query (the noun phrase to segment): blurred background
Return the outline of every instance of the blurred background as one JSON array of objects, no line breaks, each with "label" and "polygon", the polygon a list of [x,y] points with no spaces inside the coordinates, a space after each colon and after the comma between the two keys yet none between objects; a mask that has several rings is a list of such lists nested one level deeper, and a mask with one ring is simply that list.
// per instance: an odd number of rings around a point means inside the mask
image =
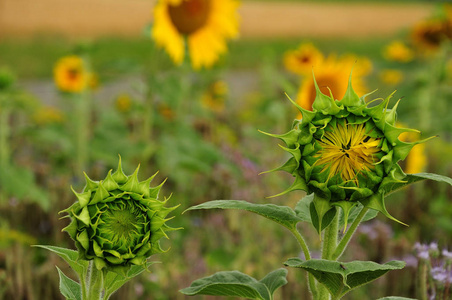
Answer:
[{"label": "blurred background", "polygon": [[[217,0],[190,0],[186,7],[170,8],[167,0],[85,0],[71,1],[49,0],[0,0],[0,299],[63,299],[59,292],[56,265],[70,275],[70,270],[57,256],[29,245],[44,244],[75,248],[68,235],[61,232],[69,220],[60,220],[58,213],[76,201],[69,187],[79,192],[84,186],[84,171],[94,180],[103,179],[109,170],[116,168],[119,153],[126,174],[131,174],[137,164],[141,164],[139,179],[143,179],[159,170],[155,185],[167,178],[160,197],[172,195],[171,204],[181,204],[169,225],[185,229],[170,233],[170,239],[162,242],[169,252],[151,258],[161,262],[122,288],[112,299],[187,299],[177,290],[189,286],[193,280],[221,270],[238,270],[259,279],[282,264],[287,258],[300,255],[300,250],[289,232],[258,216],[238,211],[192,211],[180,215],[187,207],[215,199],[238,199],[252,202],[294,206],[305,194],[300,191],[270,199],[265,198],[289,188],[293,179],[286,173],[257,174],[281,165],[287,158],[277,141],[258,132],[285,133],[299,114],[284,93],[309,110],[313,100],[312,69],[322,89],[328,86],[336,98],[342,98],[352,67],[354,88],[360,96],[379,89],[365,99],[385,98],[395,90],[393,104],[401,98],[398,108],[398,125],[419,129],[421,133],[402,136],[401,140],[414,141],[435,135],[440,137],[415,147],[409,157],[401,163],[406,173],[431,172],[452,177],[452,116],[449,112],[452,100],[452,6],[443,1],[371,1],[339,0],[335,1]],[[406,260],[408,266],[351,293],[344,299],[375,299],[389,294],[416,298],[418,259],[413,247],[418,243],[429,245],[432,266],[442,266],[452,250],[452,189],[445,184],[425,181],[393,195],[386,201],[389,213],[410,226],[406,227],[380,216],[362,225],[344,256],[343,261],[358,259],[383,263],[392,259]],[[289,270],[289,283],[278,292],[277,299],[309,299],[304,270]],[[300,224],[301,229],[314,253],[320,250],[318,236],[309,224]],[[430,289],[449,286],[452,274],[448,280],[431,285]],[[182,13],[187,11],[202,17],[186,19]]]}]

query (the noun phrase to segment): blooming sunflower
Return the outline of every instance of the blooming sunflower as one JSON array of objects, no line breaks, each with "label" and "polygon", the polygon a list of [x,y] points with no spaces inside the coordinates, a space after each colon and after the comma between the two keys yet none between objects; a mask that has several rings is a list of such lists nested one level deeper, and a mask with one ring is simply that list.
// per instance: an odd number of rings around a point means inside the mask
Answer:
[{"label": "blooming sunflower", "polygon": [[414,56],[414,52],[403,43],[404,42],[398,41],[394,41],[387,45],[384,50],[383,53],[384,58],[390,61],[395,61],[404,63],[413,60]]},{"label": "blooming sunflower", "polygon": [[236,37],[238,34],[238,21],[237,8],[240,2],[233,0],[159,0],[154,9],[154,25],[152,31],[152,36],[158,46],[163,47],[167,52],[175,63],[179,65],[183,62],[185,54],[185,41],[193,69],[199,69],[203,67],[209,68],[218,60],[219,56],[227,51],[226,40]]},{"label": "blooming sunflower", "polygon": [[446,40],[452,40],[452,16],[444,20],[440,19],[433,19],[425,21],[419,23],[413,28],[412,33],[412,39],[414,44],[420,49],[426,52],[430,52],[435,50]]},{"label": "blooming sunflower", "polygon": [[74,93],[78,93],[86,89],[89,84],[90,78],[93,78],[88,71],[86,65],[81,57],[74,55],[61,57],[57,62],[54,68],[54,78],[56,86],[62,91],[67,92]]},{"label": "blooming sunflower", "polygon": [[284,65],[287,70],[297,74],[305,75],[310,73],[313,67],[321,64],[324,59],[323,54],[311,43],[305,43],[300,45],[297,49],[288,51],[284,54],[283,61]]},{"label": "blooming sunflower", "polygon": [[295,190],[302,190],[315,195],[314,204],[320,223],[325,213],[335,206],[341,207],[347,215],[358,202],[369,208],[377,210],[396,221],[387,211],[384,204],[385,193],[395,185],[403,183],[406,175],[398,164],[399,160],[404,160],[415,145],[425,141],[403,142],[398,137],[405,132],[419,132],[413,129],[395,127],[397,103],[392,109],[388,109],[388,105],[391,95],[376,105],[365,102],[364,97],[359,97],[352,88],[350,75],[347,88],[342,99],[338,102],[330,92],[328,97],[322,92],[314,77],[313,82],[316,95],[312,107],[312,112],[293,102],[302,114],[301,120],[295,120],[292,130],[282,135],[269,135],[283,140],[287,146],[282,148],[293,156],[282,166],[271,171],[283,170],[290,173],[295,177],[295,181],[290,188],[279,195]]},{"label": "blooming sunflower", "polygon": [[312,110],[312,106],[316,96],[316,83],[322,92],[322,93],[329,94],[331,93],[338,97],[342,97],[345,95],[347,84],[348,70],[354,67],[353,78],[355,89],[358,93],[364,94],[366,90],[363,77],[371,71],[372,65],[370,61],[366,58],[359,58],[353,55],[348,55],[338,58],[334,55],[330,55],[318,66],[312,68],[316,75],[317,84],[312,76],[303,77],[301,83],[296,100],[299,105],[305,109]]}]

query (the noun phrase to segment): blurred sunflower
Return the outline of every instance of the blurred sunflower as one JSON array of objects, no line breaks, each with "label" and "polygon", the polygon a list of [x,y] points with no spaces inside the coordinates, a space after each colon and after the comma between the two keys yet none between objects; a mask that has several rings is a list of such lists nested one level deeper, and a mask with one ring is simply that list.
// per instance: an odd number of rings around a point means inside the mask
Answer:
[{"label": "blurred sunflower", "polygon": [[379,75],[381,81],[385,83],[386,84],[392,85],[396,85],[400,83],[403,79],[403,74],[401,71],[393,69],[384,69],[386,70],[382,70]]},{"label": "blurred sunflower", "polygon": [[[427,157],[425,151],[425,144],[416,144],[412,149],[404,161],[405,165],[404,169],[405,173],[410,174],[414,174],[419,173],[425,171],[427,164]],[[399,140],[405,142],[414,142],[420,140],[420,134],[416,132],[405,132],[399,135]],[[398,123],[397,124],[398,127],[404,127],[404,124]]]},{"label": "blurred sunflower", "polygon": [[[372,69],[372,64],[369,59],[359,57],[350,54],[339,58],[334,55],[328,56],[320,65],[313,68],[315,79],[322,93],[330,96],[330,91],[337,99],[341,99],[345,94],[348,84],[349,73],[351,69],[353,69],[352,80],[354,84],[354,89],[357,94],[366,94],[366,89],[363,77],[369,74]],[[314,78],[311,76],[306,76],[302,78],[300,87],[297,96],[296,102],[302,107],[308,110],[312,110],[312,105],[316,96],[316,91]]]},{"label": "blurred sunflower", "polygon": [[57,62],[54,68],[54,78],[56,86],[62,91],[66,92],[77,93],[82,91],[86,89],[89,84],[89,81],[91,77],[83,60],[81,57],[74,55],[61,57]]},{"label": "blurred sunflower", "polygon": [[185,41],[187,44],[191,64],[194,69],[199,69],[203,67],[209,68],[218,60],[219,56],[227,51],[226,40],[236,37],[238,34],[238,21],[237,8],[240,2],[233,0],[159,0],[154,9],[154,25],[152,31],[152,37],[159,46],[164,48],[175,63],[179,65],[183,62],[185,54]]},{"label": "blurred sunflower", "polygon": [[65,119],[64,113],[60,110],[56,108],[51,106],[46,106],[48,107],[43,107],[37,110],[33,115],[33,120],[36,124],[41,125],[54,124],[59,123],[63,123]]},{"label": "blurred sunflower", "polygon": [[406,62],[412,61],[414,57],[414,52],[402,42],[400,41],[394,41],[387,45],[384,50],[383,53],[384,58],[390,61],[394,61],[401,62],[405,63]]},{"label": "blurred sunflower", "polygon": [[324,59],[324,55],[311,43],[305,43],[300,45],[297,49],[288,51],[284,54],[283,61],[284,65],[287,70],[297,74],[306,75],[311,73],[313,67],[321,64]]},{"label": "blurred sunflower", "polygon": [[132,106],[132,101],[131,97],[127,94],[122,94],[118,96],[115,101],[115,107],[119,112],[126,113],[130,111]]},{"label": "blurred sunflower", "polygon": [[204,107],[209,109],[214,112],[220,112],[224,110],[225,102],[225,98],[228,92],[228,87],[226,82],[219,80],[214,82],[210,85],[208,89],[203,95],[201,99],[201,102]]},{"label": "blurred sunflower", "polygon": [[412,31],[412,37],[413,43],[421,49],[427,52],[436,50],[444,41],[452,39],[452,8],[448,6],[444,10],[444,14],[441,16],[420,22],[421,23],[416,24]]}]

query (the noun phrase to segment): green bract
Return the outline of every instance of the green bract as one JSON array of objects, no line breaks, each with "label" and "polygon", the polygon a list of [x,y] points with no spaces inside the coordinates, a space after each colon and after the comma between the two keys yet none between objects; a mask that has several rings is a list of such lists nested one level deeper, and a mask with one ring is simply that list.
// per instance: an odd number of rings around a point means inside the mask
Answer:
[{"label": "green bract", "polygon": [[314,208],[321,221],[322,217],[334,206],[340,206],[346,215],[359,202],[368,207],[380,211],[390,218],[396,220],[387,213],[384,203],[385,191],[390,190],[389,186],[402,183],[406,176],[397,162],[404,159],[415,144],[423,142],[419,141],[411,143],[402,142],[397,138],[401,133],[417,131],[413,129],[399,128],[395,127],[397,103],[391,110],[387,108],[391,95],[376,105],[375,100],[367,103],[363,100],[367,95],[360,98],[355,93],[349,80],[348,88],[342,100],[336,101],[332,95],[327,96],[322,93],[316,84],[316,97],[311,111],[304,109],[292,101],[301,112],[303,118],[294,121],[292,130],[282,135],[268,135],[279,138],[285,142],[286,147],[280,146],[293,156],[282,166],[271,171],[283,170],[289,172],[295,177],[295,181],[291,187],[279,195],[295,190],[301,190],[315,194]]},{"label": "green bract", "polygon": [[71,219],[71,223],[63,230],[67,232],[75,242],[81,259],[93,260],[98,270],[105,268],[113,270],[133,265],[144,265],[148,257],[156,253],[163,252],[158,241],[166,235],[165,231],[176,230],[165,224],[167,214],[177,207],[163,207],[169,198],[164,201],[157,200],[159,191],[163,183],[156,187],[150,188],[150,183],[155,175],[144,181],[139,182],[137,176],[139,166],[131,176],[124,175],[119,159],[118,169],[114,173],[110,170],[106,178],[98,182],[90,179],[86,176],[86,185],[82,193],[74,193],[78,200],[65,211]]}]

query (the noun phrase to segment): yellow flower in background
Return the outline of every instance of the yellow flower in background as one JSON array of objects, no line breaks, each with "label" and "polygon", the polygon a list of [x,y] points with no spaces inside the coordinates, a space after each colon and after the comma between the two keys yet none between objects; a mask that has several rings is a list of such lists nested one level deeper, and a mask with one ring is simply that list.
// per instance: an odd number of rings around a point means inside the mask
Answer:
[{"label": "yellow flower in background", "polygon": [[210,68],[219,58],[219,56],[227,51],[226,41],[238,35],[238,19],[237,8],[240,2],[233,0],[159,0],[154,9],[154,23],[152,31],[152,36],[158,46],[163,47],[167,52],[175,63],[179,65],[183,62],[185,55],[186,44],[192,67],[195,69],[199,69],[203,67]]},{"label": "yellow flower in background", "polygon": [[383,53],[384,58],[390,61],[405,62],[403,63],[412,61],[414,57],[414,53],[413,50],[406,46],[403,42],[399,41],[394,41],[387,45],[384,50]]},{"label": "yellow flower in background", "polygon": [[400,83],[403,79],[404,76],[402,72],[398,70],[392,69],[384,69],[386,70],[382,70],[380,74],[379,73],[380,80],[386,84],[392,85],[396,85]]},{"label": "yellow flower in background", "polygon": [[158,111],[161,116],[170,121],[174,119],[175,115],[174,111],[167,105],[163,103],[158,106]]},{"label": "yellow flower in background", "polygon": [[[416,144],[412,149],[404,161],[405,165],[404,169],[405,173],[410,174],[414,174],[424,172],[426,168],[427,164],[427,157],[425,153],[425,144]],[[416,132],[404,132],[399,136],[399,140],[405,142],[414,142],[420,140],[420,134]],[[397,127],[405,127],[402,123],[397,123]]]},{"label": "yellow flower in background", "polygon": [[220,112],[224,110],[225,104],[225,98],[228,92],[228,87],[226,82],[219,80],[211,84],[208,89],[203,95],[201,99],[201,102],[203,106],[215,112]]},{"label": "yellow flower in background", "polygon": [[[341,99],[345,94],[348,84],[350,70],[354,69],[352,75],[353,87],[357,94],[365,94],[367,90],[364,81],[364,77],[372,71],[372,64],[369,59],[359,57],[349,54],[337,59],[336,55],[331,55],[324,60],[320,65],[313,68],[315,79],[322,93],[330,96],[330,90],[336,99]],[[297,95],[296,102],[302,107],[308,110],[312,110],[312,105],[315,99],[316,93],[315,82],[313,77],[309,75],[302,78],[301,84]]]},{"label": "yellow flower in background", "polygon": [[116,98],[115,105],[116,109],[120,112],[126,112],[130,111],[132,104],[132,100],[128,94],[121,94]]},{"label": "yellow flower in background", "polygon": [[54,78],[56,86],[61,90],[65,92],[77,93],[82,91],[86,89],[89,83],[90,76],[86,66],[82,58],[78,56],[72,55],[61,58],[58,60],[54,68]]},{"label": "yellow flower in background", "polygon": [[420,49],[426,52],[430,52],[438,49],[441,44],[446,40],[452,40],[452,14],[449,14],[447,19],[433,19],[425,21],[419,23],[413,28],[412,35],[412,39],[414,44]]},{"label": "yellow flower in background", "polygon": [[321,64],[324,59],[324,55],[311,43],[305,43],[300,45],[297,49],[288,51],[284,54],[283,61],[284,65],[287,70],[297,74],[309,74],[312,72],[312,68]]},{"label": "yellow flower in background", "polygon": [[39,125],[53,124],[57,123],[61,123],[63,122],[65,118],[64,113],[60,110],[56,108],[51,106],[46,106],[48,107],[43,107],[38,110],[34,113],[32,117],[34,122]]}]

